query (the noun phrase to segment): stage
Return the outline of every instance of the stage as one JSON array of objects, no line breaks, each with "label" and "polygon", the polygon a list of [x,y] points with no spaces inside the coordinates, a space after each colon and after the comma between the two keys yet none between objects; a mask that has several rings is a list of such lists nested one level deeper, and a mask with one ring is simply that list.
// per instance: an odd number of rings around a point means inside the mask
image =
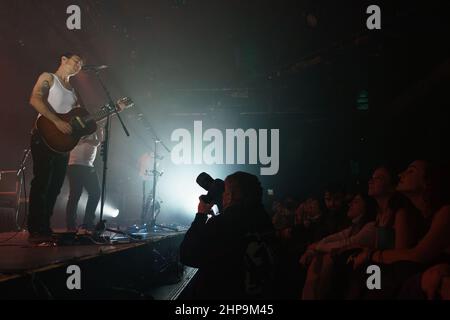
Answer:
[{"label": "stage", "polygon": [[[7,299],[140,299],[171,300],[176,299],[195,274],[195,269],[188,268],[179,263],[178,252],[179,246],[186,232],[162,232],[144,235],[144,239],[130,242],[124,237],[120,238],[111,234],[105,234],[117,242],[112,244],[97,244],[75,245],[43,246],[28,243],[28,232],[14,232],[0,233],[0,299]],[[69,266],[79,266],[80,289],[69,289],[67,284],[73,274]]]}]

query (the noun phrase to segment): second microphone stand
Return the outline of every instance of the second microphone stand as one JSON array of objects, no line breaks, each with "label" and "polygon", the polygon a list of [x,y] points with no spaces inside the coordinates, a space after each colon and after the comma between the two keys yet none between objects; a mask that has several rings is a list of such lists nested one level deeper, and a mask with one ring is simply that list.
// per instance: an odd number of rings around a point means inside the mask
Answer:
[{"label": "second microphone stand", "polygon": [[158,151],[157,147],[160,142],[160,140],[156,139],[154,139],[154,153],[153,170],[152,175],[153,173],[153,177],[152,200],[153,202],[151,208],[150,232],[153,231],[158,231],[158,227],[160,229],[166,229],[174,231],[180,231],[176,228],[162,225],[156,223],[156,194],[157,180],[158,178],[161,174],[157,171],[157,167]]}]

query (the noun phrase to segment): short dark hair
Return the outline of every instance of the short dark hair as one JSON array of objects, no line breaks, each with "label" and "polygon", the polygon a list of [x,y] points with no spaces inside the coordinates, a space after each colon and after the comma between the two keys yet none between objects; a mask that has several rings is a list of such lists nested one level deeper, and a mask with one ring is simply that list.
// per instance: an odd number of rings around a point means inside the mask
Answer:
[{"label": "short dark hair", "polygon": [[388,163],[384,163],[377,165],[374,170],[374,171],[378,169],[383,169],[387,172],[390,179],[390,184],[394,186],[396,186],[397,185],[399,181],[399,177],[398,174],[399,170],[392,165]]},{"label": "short dark hair", "polygon": [[77,56],[80,57],[83,62],[85,62],[85,61],[84,57],[79,54],[72,52],[64,52],[66,53],[62,53],[59,58],[59,62],[60,64],[61,57],[65,57],[69,59],[73,57],[73,56]]},{"label": "short dark hair", "polygon": [[363,199],[365,208],[365,213],[361,221],[362,225],[375,220],[376,217],[379,209],[377,201],[373,198],[369,196],[366,192],[358,192],[353,198],[357,196],[359,196]]},{"label": "short dark hair", "polygon": [[259,180],[256,176],[242,171],[238,171],[226,177],[225,182],[228,182],[236,193],[239,194],[240,201],[244,204],[251,205],[257,205],[262,203],[262,188]]}]

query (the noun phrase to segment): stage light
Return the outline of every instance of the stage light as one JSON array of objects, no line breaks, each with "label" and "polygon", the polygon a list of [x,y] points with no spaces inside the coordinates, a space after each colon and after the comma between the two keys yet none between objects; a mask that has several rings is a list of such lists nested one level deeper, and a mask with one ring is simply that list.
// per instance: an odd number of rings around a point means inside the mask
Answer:
[{"label": "stage light", "polygon": [[[104,217],[115,218],[117,217],[119,213],[119,209],[116,208],[107,203],[105,203],[103,213]],[[96,213],[99,217],[100,213],[100,203],[97,207]]]},{"label": "stage light", "polygon": [[196,183],[197,176],[202,172],[206,172],[215,177],[219,177],[223,179],[232,172],[227,172],[218,166],[208,166],[182,165],[176,166],[174,165],[167,169],[163,179],[162,177],[157,190],[157,194],[156,198],[163,201],[161,208],[161,216],[168,212],[180,214],[184,216],[193,217],[196,213],[200,195],[205,194],[207,192]]},{"label": "stage light", "polygon": [[197,185],[195,181],[198,174],[195,170],[185,170],[188,168],[184,168],[176,174],[166,175],[165,179],[161,180],[160,197],[169,199],[171,193],[176,200],[174,202],[171,198],[171,205],[178,211],[188,214],[195,214],[199,200],[199,196],[205,191]]}]

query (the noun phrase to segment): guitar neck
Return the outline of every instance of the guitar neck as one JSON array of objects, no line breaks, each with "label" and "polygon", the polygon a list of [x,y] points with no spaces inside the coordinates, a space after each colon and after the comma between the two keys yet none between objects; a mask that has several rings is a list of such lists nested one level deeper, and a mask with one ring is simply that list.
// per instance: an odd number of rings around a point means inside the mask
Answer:
[{"label": "guitar neck", "polygon": [[100,121],[106,117],[114,112],[114,110],[110,109],[101,109],[101,110],[95,113],[88,116],[84,119],[86,122],[93,121],[97,122]]},{"label": "guitar neck", "polygon": [[126,97],[125,97],[118,100],[117,105],[115,104],[108,104],[103,106],[100,110],[93,114],[88,115],[82,119],[86,122],[93,121],[98,122],[102,120],[107,117],[107,116],[116,112],[120,112],[127,108],[132,107],[134,104],[130,98]]}]

